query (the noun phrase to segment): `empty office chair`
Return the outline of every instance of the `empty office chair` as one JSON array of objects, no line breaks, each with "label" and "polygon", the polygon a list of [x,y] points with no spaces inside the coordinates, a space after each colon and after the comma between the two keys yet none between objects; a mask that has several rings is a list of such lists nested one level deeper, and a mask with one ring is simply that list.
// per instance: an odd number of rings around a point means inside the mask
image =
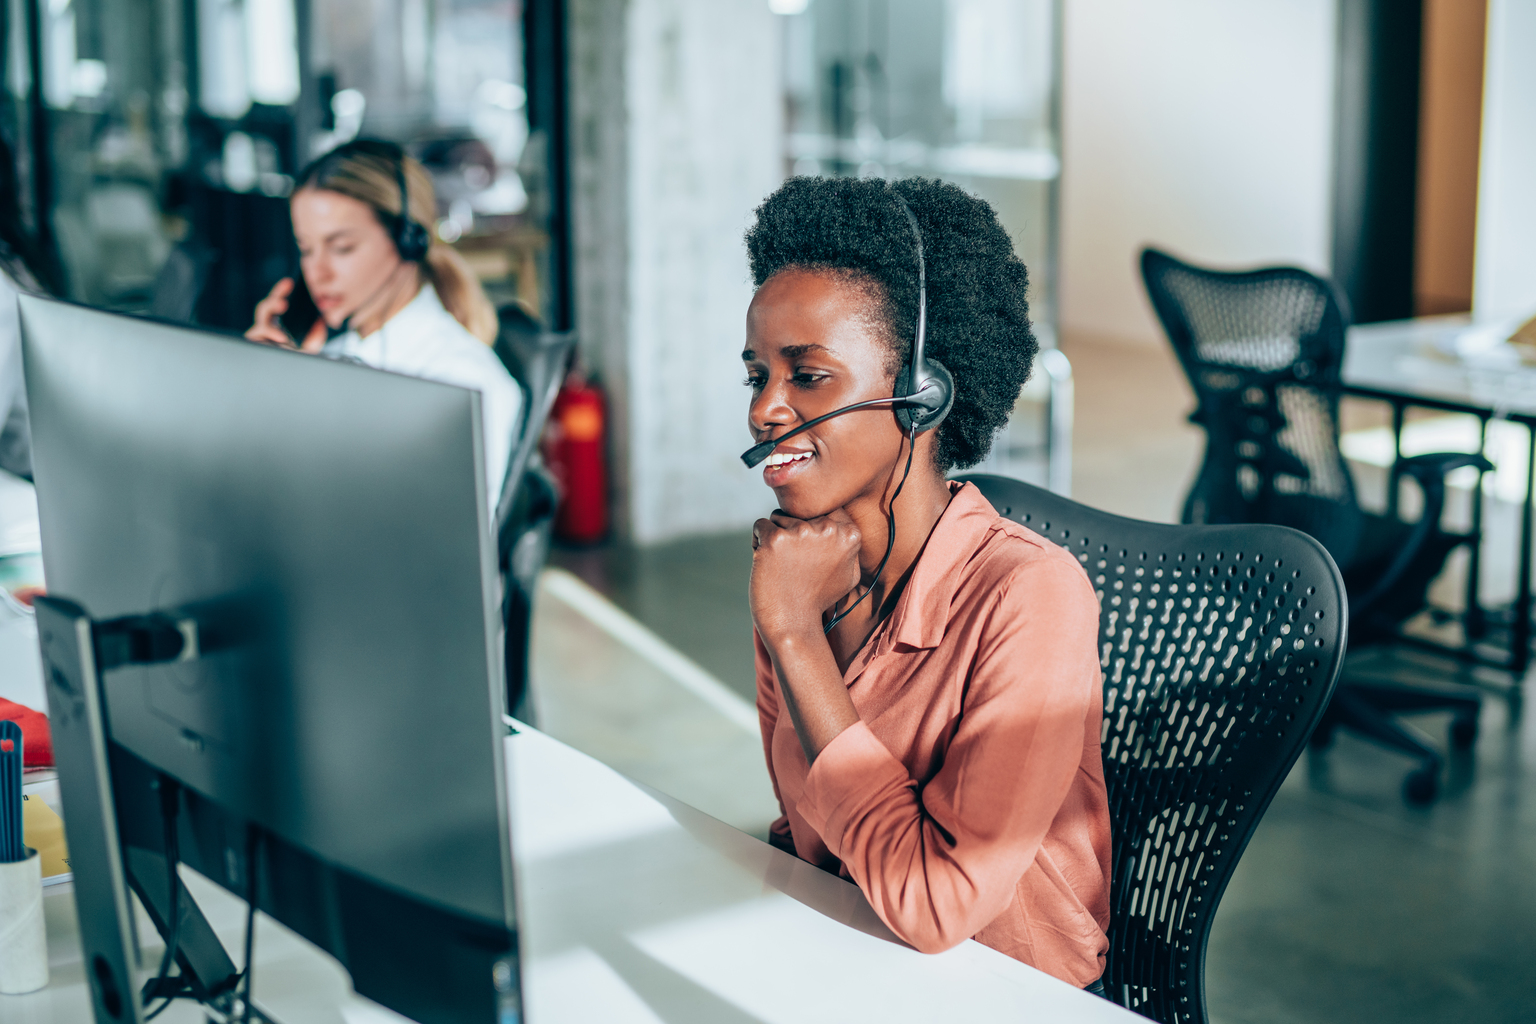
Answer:
[{"label": "empty office chair", "polygon": [[974,473],[959,478],[975,483],[1000,514],[1034,530],[1080,558],[1100,597],[1104,700],[1103,758],[1112,828],[1111,923],[1104,987],[1113,1001],[1166,1024],[1205,1024],[1204,961],[1209,932],[1220,898],[1258,822],[1323,714],[1340,669],[1346,629],[1344,583],[1323,547],[1296,530],[1266,525],[1174,526],[1130,520],[1095,510],[1015,479]]},{"label": "empty office chair", "polygon": [[[1191,420],[1207,431],[1206,457],[1182,511],[1186,523],[1273,523],[1301,529],[1323,543],[1342,570],[1350,598],[1350,643],[1354,648],[1394,640],[1402,623],[1426,607],[1429,586],[1456,545],[1477,542],[1476,535],[1447,532],[1441,526],[1446,474],[1464,466],[1493,468],[1481,455],[1462,453],[1429,454],[1402,460],[1393,472],[1414,478],[1423,493],[1423,511],[1415,523],[1362,511],[1340,447],[1338,414],[1347,317],[1331,283],[1298,268],[1274,268],[1243,272],[1221,272],[1195,267],[1148,248],[1140,259],[1147,292],[1197,397]],[[1413,802],[1432,801],[1438,788],[1442,756],[1392,719],[1393,712],[1448,709],[1455,714],[1451,740],[1464,748],[1475,740],[1480,696],[1472,687],[1359,678],[1347,672],[1313,742],[1324,748],[1339,725],[1416,758],[1421,765],[1405,778],[1404,795]]]},{"label": "empty office chair", "polygon": [[199,300],[203,293],[211,269],[217,257],[213,251],[196,244],[182,243],[173,248],[159,272],[151,290],[150,315],[160,319],[193,324]]},{"label": "empty office chair", "polygon": [[500,327],[494,348],[499,358],[524,389],[525,409],[518,439],[512,451],[496,515],[499,565],[503,586],[503,616],[507,706],[514,716],[533,725],[535,715],[527,683],[532,610],[538,575],[547,558],[558,497],[551,477],[538,461],[537,450],[545,423],[572,360],[576,342],[574,333],[549,333],[519,306],[509,305],[499,311]]}]

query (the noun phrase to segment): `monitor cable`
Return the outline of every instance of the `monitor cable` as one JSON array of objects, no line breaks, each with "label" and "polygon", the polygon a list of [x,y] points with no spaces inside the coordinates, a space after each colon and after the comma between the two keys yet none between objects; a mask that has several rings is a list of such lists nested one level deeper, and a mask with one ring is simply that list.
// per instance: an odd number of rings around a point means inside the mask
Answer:
[{"label": "monitor cable", "polygon": [[907,480],[912,464],[915,447],[916,425],[909,429],[907,436],[908,453],[902,477],[890,500],[888,518],[888,540],[886,550],[873,575],[870,583],[863,593],[847,608],[830,619],[824,628],[824,635],[828,634],[864,600],[871,594],[881,575],[893,551],[896,532],[895,503]]},{"label": "monitor cable", "polygon": [[[257,909],[258,852],[258,827],[252,822],[247,824],[247,847],[246,852],[247,878],[247,918],[244,939],[244,960],[242,1024],[251,1024],[253,1011],[252,994],[252,984],[254,969],[255,921]],[[264,1014],[256,1019],[265,1020]]]},{"label": "monitor cable", "polygon": [[168,930],[166,946],[156,978],[144,988],[146,1000],[158,997],[163,999],[160,1005],[146,1015],[145,1020],[149,1021],[160,1015],[183,991],[182,980],[169,978],[169,972],[179,947],[182,916],[180,902],[178,818],[179,812],[179,784],[167,775],[160,775],[158,785],[164,832],[164,841],[169,895]]}]

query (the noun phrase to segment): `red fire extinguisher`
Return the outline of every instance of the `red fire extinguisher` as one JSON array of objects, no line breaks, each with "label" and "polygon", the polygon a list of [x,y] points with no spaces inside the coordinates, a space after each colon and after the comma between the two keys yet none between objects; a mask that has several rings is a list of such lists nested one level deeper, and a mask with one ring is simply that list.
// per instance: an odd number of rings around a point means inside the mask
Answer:
[{"label": "red fire extinguisher", "polygon": [[606,402],[600,389],[582,374],[574,372],[566,381],[554,402],[544,440],[545,461],[560,486],[561,498],[555,520],[555,532],[561,539],[575,543],[593,543],[605,538],[609,527],[606,461]]}]

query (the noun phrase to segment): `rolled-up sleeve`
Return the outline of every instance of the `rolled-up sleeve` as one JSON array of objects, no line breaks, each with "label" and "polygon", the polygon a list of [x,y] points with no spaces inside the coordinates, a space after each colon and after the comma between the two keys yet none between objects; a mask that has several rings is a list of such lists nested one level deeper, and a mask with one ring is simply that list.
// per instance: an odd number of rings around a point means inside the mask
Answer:
[{"label": "rolled-up sleeve", "polygon": [[795,848],[792,833],[781,792],[772,754],[772,745],[778,717],[779,705],[774,675],[768,655],[761,639],[754,630],[756,677],[756,702],[766,766],[773,792],[781,813],[779,817],[770,825],[769,842],[777,848],[793,853]]},{"label": "rolled-up sleeve", "polygon": [[[967,674],[956,731],[937,773],[921,786],[863,721],[847,729],[823,750],[811,766],[799,810],[865,894],[878,915],[898,936],[924,952],[942,951],[976,934],[1008,908],[1020,879],[1033,862],[1081,767],[1085,718],[1096,709],[1101,679],[1096,649],[1099,609],[1093,589],[1079,567],[1057,559],[1021,564],[997,587],[972,664],[954,669]],[[763,710],[763,680],[759,678],[759,710]]]}]

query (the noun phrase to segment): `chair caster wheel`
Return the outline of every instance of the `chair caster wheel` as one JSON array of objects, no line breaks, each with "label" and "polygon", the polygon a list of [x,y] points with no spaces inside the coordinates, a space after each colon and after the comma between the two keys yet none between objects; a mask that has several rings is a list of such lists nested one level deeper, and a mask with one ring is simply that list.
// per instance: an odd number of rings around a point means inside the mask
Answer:
[{"label": "chair caster wheel", "polygon": [[1412,772],[1404,779],[1403,792],[1405,800],[1412,804],[1423,805],[1433,802],[1438,792],[1438,772],[1431,768],[1422,768]]},{"label": "chair caster wheel", "polygon": [[1450,738],[1452,746],[1458,750],[1467,750],[1472,748],[1478,736],[1479,724],[1477,717],[1471,716],[1463,718],[1459,717],[1453,720],[1450,729]]},{"label": "chair caster wheel", "polygon": [[1311,735],[1308,742],[1311,749],[1315,751],[1326,750],[1333,743],[1333,728],[1326,726],[1318,726]]}]

